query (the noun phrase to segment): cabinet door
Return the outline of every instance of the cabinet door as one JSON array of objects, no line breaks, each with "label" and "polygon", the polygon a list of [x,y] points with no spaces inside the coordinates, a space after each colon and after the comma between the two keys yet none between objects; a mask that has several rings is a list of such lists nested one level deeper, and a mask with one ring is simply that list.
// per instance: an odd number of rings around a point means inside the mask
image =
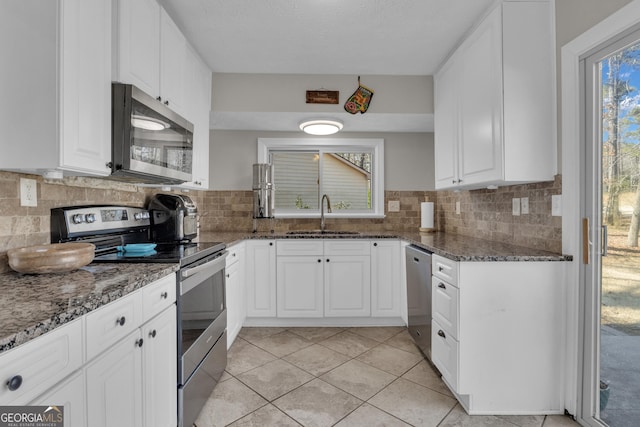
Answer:
[{"label": "cabinet door", "polygon": [[247,311],[247,317],[276,317],[276,269],[275,242],[272,240],[253,240],[247,242],[246,251],[247,260],[246,271]]},{"label": "cabinet door", "polygon": [[176,305],[172,306],[147,323],[142,327],[143,347],[143,362],[142,366],[143,378],[144,414],[144,426],[149,427],[175,427],[177,423],[177,378]]},{"label": "cabinet door", "polygon": [[434,78],[434,131],[435,184],[437,189],[448,188],[458,185],[458,171],[459,105],[459,71],[458,58],[454,55],[445,65]]},{"label": "cabinet door", "polygon": [[111,172],[107,165],[111,159],[111,2],[100,0],[70,0],[61,2],[60,13],[60,115],[60,167],[67,170],[107,176]]},{"label": "cabinet door", "polygon": [[88,426],[110,427],[143,426],[142,373],[142,349],[138,344],[141,337],[140,330],[137,330],[117,343],[86,367],[85,373],[87,381],[87,400]]},{"label": "cabinet door", "polygon": [[160,13],[160,93],[162,98],[162,102],[178,114],[185,116],[185,88],[184,84],[185,78],[185,62],[187,58],[186,39],[177,26],[162,7]]},{"label": "cabinet door", "polygon": [[86,403],[85,379],[83,370],[80,370],[66,380],[60,383],[30,403],[30,405],[45,406],[64,406],[64,427],[83,427],[87,426],[85,409]]},{"label": "cabinet door", "polygon": [[358,316],[371,316],[371,302],[370,293],[371,289],[370,270],[370,256],[366,255],[338,256],[331,256],[325,255],[325,278],[324,282],[325,296],[325,316],[329,317]]},{"label": "cabinet door", "polygon": [[382,240],[372,242],[371,253],[371,264],[372,268],[371,283],[371,315],[374,317],[400,317],[401,313],[400,298],[400,290],[402,285],[400,267],[400,242],[396,240]]},{"label": "cabinet door", "polygon": [[324,308],[323,303],[323,264],[321,255],[315,256],[278,256],[277,261],[277,317],[323,317]]},{"label": "cabinet door", "polygon": [[462,58],[459,85],[461,99],[460,104],[460,167],[459,174],[460,184],[465,185],[502,179],[502,119],[501,8],[497,7],[461,47],[459,53]]},{"label": "cabinet door", "polygon": [[209,141],[210,131],[209,127],[211,104],[211,81],[212,75],[210,70],[191,46],[187,45],[186,53],[184,85],[185,91],[185,118],[194,124],[193,145],[193,160],[192,181],[181,185],[184,187],[203,190],[209,188]]},{"label": "cabinet door", "polygon": [[456,392],[458,391],[459,355],[459,345],[457,340],[450,334],[446,333],[442,327],[434,319],[433,323],[431,339],[432,345],[431,354],[433,363],[440,371],[443,377]]},{"label": "cabinet door", "polygon": [[241,300],[244,294],[240,289],[242,285],[241,280],[241,271],[239,261],[226,268],[226,293],[227,315],[227,348],[229,348],[237,336],[242,326],[242,307],[245,302]]},{"label": "cabinet door", "polygon": [[160,95],[160,7],[156,0],[119,0],[117,4],[118,10],[116,36],[118,40],[117,47],[115,74],[112,80],[120,82],[133,84],[146,93],[155,98]]},{"label": "cabinet door", "polygon": [[[2,382],[0,389],[0,405],[24,405],[81,367],[83,362],[83,340],[82,319],[77,319],[58,328],[6,352],[0,353],[0,378]],[[10,391],[7,383],[11,380],[18,381],[21,377],[22,383]]]}]

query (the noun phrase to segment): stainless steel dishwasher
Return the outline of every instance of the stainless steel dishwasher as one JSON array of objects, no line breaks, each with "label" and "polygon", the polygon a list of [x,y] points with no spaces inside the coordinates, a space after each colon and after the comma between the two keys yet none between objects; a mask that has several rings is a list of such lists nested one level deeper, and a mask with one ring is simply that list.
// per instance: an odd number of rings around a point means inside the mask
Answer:
[{"label": "stainless steel dishwasher", "polygon": [[431,253],[417,246],[411,245],[405,248],[408,306],[408,329],[416,344],[427,358],[431,361],[431,327],[432,323],[431,264]]}]

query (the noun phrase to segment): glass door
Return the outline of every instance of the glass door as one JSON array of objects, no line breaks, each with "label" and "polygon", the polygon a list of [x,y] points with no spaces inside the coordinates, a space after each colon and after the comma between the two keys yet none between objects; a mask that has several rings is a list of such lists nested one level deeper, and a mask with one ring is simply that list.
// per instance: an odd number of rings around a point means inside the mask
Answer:
[{"label": "glass door", "polygon": [[590,421],[593,425],[604,424],[615,427],[640,425],[640,248],[638,244],[638,233],[640,222],[640,33],[634,32],[590,55],[584,62],[586,105],[586,155],[584,179],[586,184],[584,230],[590,241],[590,256],[584,269],[585,345],[584,365],[583,408],[588,408]]}]

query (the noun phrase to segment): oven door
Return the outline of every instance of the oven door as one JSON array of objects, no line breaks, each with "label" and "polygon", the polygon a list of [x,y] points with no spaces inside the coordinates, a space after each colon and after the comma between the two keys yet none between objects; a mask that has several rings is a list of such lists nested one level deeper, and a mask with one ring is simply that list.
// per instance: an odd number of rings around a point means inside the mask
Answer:
[{"label": "oven door", "polygon": [[178,379],[180,385],[184,385],[226,329],[225,267],[227,251],[222,251],[181,269],[179,273],[178,290],[178,353],[180,357]]}]

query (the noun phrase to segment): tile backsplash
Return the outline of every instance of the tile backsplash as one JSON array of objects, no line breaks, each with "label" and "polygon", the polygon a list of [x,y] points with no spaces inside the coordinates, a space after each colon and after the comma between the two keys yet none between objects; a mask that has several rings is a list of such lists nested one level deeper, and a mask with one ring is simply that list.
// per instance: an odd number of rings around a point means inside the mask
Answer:
[{"label": "tile backsplash", "polygon": [[[386,217],[377,219],[326,219],[327,229],[346,230],[415,232],[420,225],[420,203],[427,197],[436,203],[436,228],[441,231],[512,243],[522,246],[561,252],[561,217],[551,217],[551,195],[561,194],[561,176],[550,182],[503,187],[496,190],[480,190],[455,192],[385,191],[385,210],[389,201],[400,201],[400,212],[386,212]],[[46,180],[39,176],[0,171],[0,273],[9,270],[5,251],[17,247],[50,243],[50,209],[54,207],[89,204],[120,204],[143,207],[151,195],[162,190],[108,180],[82,177],[68,177],[61,180]],[[196,203],[200,213],[200,228],[202,232],[229,231],[250,232],[253,228],[252,209],[253,191],[191,191],[187,193]],[[319,219],[277,219],[257,221],[258,230],[283,232],[291,230],[319,228]],[[37,184],[37,207],[20,207],[20,177],[35,179]],[[517,216],[511,214],[511,198],[529,197],[530,214]],[[455,202],[460,201],[461,213],[455,214]]]}]

